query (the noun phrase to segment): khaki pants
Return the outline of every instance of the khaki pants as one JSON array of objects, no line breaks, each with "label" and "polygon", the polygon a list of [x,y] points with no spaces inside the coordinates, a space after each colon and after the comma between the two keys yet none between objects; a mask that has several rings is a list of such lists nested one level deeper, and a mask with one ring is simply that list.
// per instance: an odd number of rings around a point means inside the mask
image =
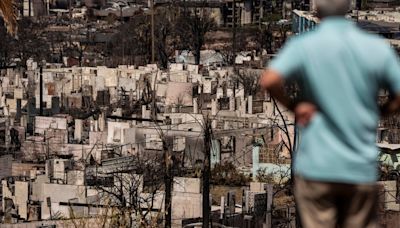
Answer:
[{"label": "khaki pants", "polygon": [[345,228],[367,228],[378,227],[377,217],[376,216],[378,196],[377,185],[359,185],[335,183],[312,181],[306,180],[296,176],[295,183],[295,196],[303,227],[306,228],[334,228],[338,227]]}]

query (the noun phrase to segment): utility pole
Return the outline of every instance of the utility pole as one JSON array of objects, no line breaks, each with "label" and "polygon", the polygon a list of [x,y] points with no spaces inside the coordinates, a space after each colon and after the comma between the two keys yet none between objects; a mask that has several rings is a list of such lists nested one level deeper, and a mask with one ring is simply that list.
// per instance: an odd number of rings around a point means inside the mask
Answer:
[{"label": "utility pole", "polygon": [[167,139],[162,134],[162,140],[165,159],[165,166],[166,166],[164,178],[165,186],[165,200],[164,204],[165,218],[165,228],[171,228],[172,224],[172,186],[173,182],[172,169],[171,148],[171,145]]},{"label": "utility pole", "polygon": [[232,32],[232,53],[233,63],[235,63],[236,51],[236,19],[236,0],[233,0],[233,5],[232,10],[233,10]]},{"label": "utility pole", "polygon": [[39,89],[40,95],[39,99],[40,105],[40,116],[43,116],[43,66],[40,66],[39,84]]},{"label": "utility pole", "polygon": [[151,52],[151,63],[154,63],[155,61],[155,42],[154,21],[154,0],[150,0],[151,2],[151,37],[152,35],[151,42],[152,49]]},{"label": "utility pole", "polygon": [[10,118],[8,106],[7,107],[7,115],[4,117],[6,118],[5,123],[5,143],[6,151],[8,154],[10,147],[9,149],[10,145]]},{"label": "utility pole", "polygon": [[152,102],[151,113],[152,117],[155,122],[157,121],[157,110],[156,95],[157,97],[156,90],[157,80],[158,76],[158,72],[156,72],[153,86],[152,97]]},{"label": "utility pole", "polygon": [[210,171],[211,150],[212,130],[212,126],[211,121],[212,121],[209,116],[205,116],[204,119],[203,133],[204,141],[204,162],[202,178],[203,186],[203,195],[202,200],[203,204],[202,206],[203,218],[203,222],[202,227],[205,228],[209,228],[210,220],[210,177],[211,169]]},{"label": "utility pole", "polygon": [[33,15],[31,14],[32,8],[32,2],[31,1],[33,0],[29,0],[28,3],[28,10],[29,8],[28,16],[30,17]]}]

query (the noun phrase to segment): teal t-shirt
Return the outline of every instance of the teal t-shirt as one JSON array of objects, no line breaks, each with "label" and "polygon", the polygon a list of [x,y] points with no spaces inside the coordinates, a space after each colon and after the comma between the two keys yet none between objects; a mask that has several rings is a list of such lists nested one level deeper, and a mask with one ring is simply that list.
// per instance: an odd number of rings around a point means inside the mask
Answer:
[{"label": "teal t-shirt", "polygon": [[375,145],[376,129],[379,118],[379,110],[377,104],[377,99],[380,88],[385,88],[396,94],[400,94],[400,66],[397,56],[388,43],[379,37],[365,32],[360,29],[351,21],[337,17],[324,19],[315,30],[293,38],[288,42],[275,59],[271,61],[270,68],[278,72],[287,80],[296,80],[303,91],[306,100],[315,104],[318,108],[318,112],[307,126],[300,130],[300,142],[295,159],[295,173],[306,179],[312,180],[345,183],[371,183],[377,180],[377,149]]}]

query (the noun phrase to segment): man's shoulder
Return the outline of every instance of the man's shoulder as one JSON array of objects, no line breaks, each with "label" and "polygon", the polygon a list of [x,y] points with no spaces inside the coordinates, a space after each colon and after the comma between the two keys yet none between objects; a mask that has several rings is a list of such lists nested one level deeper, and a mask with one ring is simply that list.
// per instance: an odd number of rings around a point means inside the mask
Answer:
[{"label": "man's shoulder", "polygon": [[[322,41],[334,39],[330,33],[326,33],[325,31],[318,28],[317,29],[304,33],[293,38],[293,42],[300,44],[313,43],[319,41],[324,42]],[[376,45],[390,47],[388,43],[389,42],[386,42],[384,37],[381,36],[376,34],[370,33],[355,26],[351,31],[351,36],[355,37],[355,40],[361,42],[368,42]]]}]

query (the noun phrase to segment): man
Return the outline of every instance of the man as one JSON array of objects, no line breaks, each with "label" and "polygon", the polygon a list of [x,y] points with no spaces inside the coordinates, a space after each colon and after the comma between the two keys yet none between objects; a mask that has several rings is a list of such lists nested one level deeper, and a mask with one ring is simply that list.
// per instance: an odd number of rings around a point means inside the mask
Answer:
[{"label": "man", "polygon": [[[400,94],[400,66],[395,53],[385,41],[361,30],[353,22],[343,18],[349,8],[350,0],[315,0],[317,15],[322,21],[315,30],[291,39],[262,75],[260,82],[262,88],[269,90],[270,94],[295,113],[298,124],[301,130],[299,147],[296,154],[294,168],[295,176],[295,195],[303,226],[307,228],[349,227],[354,228],[376,227],[377,191],[375,183],[377,179],[377,150],[375,144],[376,129],[379,118],[379,108],[377,104],[378,93],[381,88],[385,88],[395,95]],[[301,102],[291,104],[283,89],[284,82],[294,80],[298,83],[303,96]],[[400,105],[400,98],[396,96],[385,108],[386,112],[396,111]]]}]

